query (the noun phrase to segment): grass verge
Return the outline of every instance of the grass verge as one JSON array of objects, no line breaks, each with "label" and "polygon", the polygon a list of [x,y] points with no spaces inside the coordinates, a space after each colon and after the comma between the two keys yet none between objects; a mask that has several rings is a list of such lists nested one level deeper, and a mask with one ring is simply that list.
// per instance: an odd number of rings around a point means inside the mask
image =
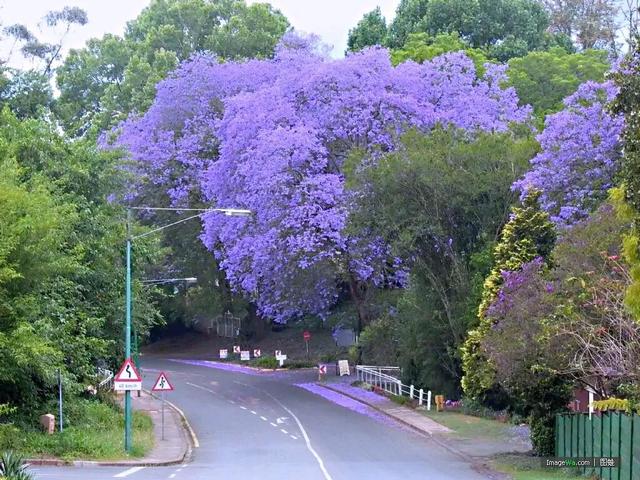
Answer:
[{"label": "grass verge", "polygon": [[[128,457],[124,450],[124,415],[119,407],[94,400],[76,400],[67,406],[64,431],[48,435],[36,429],[22,429],[10,424],[0,425],[0,451],[10,449],[18,452],[26,458],[59,458],[65,460],[81,459],[86,460],[114,460]],[[152,449],[154,442],[153,422],[146,413],[133,411],[133,438],[132,451],[129,457],[142,457]]]},{"label": "grass verge", "polygon": [[499,471],[505,473],[510,474],[514,480],[558,480],[575,479],[579,478],[586,479],[590,477],[581,477],[578,469],[559,469],[541,468],[541,458],[526,454],[501,454],[495,456],[491,462],[494,468]]},{"label": "grass verge", "polygon": [[509,432],[513,425],[486,418],[477,417],[456,412],[437,412],[433,411],[423,411],[424,414],[435,421],[449,428],[455,432],[454,434],[462,437],[469,438],[503,439],[509,436]]}]

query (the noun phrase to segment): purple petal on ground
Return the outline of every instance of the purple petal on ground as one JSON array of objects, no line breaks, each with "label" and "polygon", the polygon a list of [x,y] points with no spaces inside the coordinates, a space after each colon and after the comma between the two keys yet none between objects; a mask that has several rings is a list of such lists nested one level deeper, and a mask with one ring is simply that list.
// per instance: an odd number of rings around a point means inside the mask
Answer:
[{"label": "purple petal on ground", "polygon": [[381,423],[398,428],[409,430],[402,425],[396,422],[387,416],[370,407],[351,398],[328,389],[314,383],[303,383],[295,385],[310,392],[320,396],[338,405],[358,413],[369,417]]},{"label": "purple petal on ground", "polygon": [[260,373],[250,368],[240,365],[229,363],[218,362],[203,360],[169,359],[170,361],[192,365],[222,370],[256,376],[261,376]]},{"label": "purple petal on ground", "polygon": [[391,401],[387,398],[374,392],[365,390],[361,388],[350,385],[344,384],[336,384],[331,386],[332,387],[343,392],[348,395],[361,399],[366,403],[378,405],[388,403]]}]

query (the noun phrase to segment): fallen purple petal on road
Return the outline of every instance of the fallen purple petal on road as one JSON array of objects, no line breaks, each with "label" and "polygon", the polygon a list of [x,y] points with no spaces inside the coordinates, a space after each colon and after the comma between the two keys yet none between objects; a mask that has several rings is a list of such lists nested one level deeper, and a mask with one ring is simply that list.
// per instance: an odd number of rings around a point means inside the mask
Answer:
[{"label": "fallen purple petal on road", "polygon": [[320,396],[336,404],[353,411],[371,418],[381,423],[408,431],[412,431],[383,414],[370,407],[351,398],[328,389],[314,383],[303,383],[295,385],[310,392]]},{"label": "fallen purple petal on road", "polygon": [[171,361],[186,364],[211,368],[250,375],[257,376],[262,374],[254,370],[244,366],[230,363],[217,362],[204,360],[196,360],[174,359],[168,359]]}]

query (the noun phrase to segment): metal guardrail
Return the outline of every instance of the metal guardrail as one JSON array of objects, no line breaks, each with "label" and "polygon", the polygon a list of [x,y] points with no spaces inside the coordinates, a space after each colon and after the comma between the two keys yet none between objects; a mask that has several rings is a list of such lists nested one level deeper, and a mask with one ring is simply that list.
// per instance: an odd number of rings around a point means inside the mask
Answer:
[{"label": "metal guardrail", "polygon": [[101,368],[97,368],[98,375],[103,378],[98,385],[98,390],[103,388],[109,390],[112,388],[113,381],[114,375],[113,371],[107,369]]},{"label": "metal guardrail", "polygon": [[421,407],[425,402],[425,395],[427,410],[431,410],[431,401],[432,395],[430,390],[426,391],[422,388],[418,389],[413,385],[406,385],[402,383],[400,379],[385,372],[395,373],[399,376],[402,370],[398,367],[356,365],[356,375],[358,380],[377,387],[390,394],[400,396],[407,396],[411,399],[418,399],[418,403]]}]

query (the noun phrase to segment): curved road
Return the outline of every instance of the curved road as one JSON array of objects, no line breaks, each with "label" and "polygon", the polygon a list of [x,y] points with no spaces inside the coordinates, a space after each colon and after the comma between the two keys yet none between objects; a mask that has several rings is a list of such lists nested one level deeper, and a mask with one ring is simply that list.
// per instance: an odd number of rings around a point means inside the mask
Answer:
[{"label": "curved road", "polygon": [[222,477],[267,480],[286,480],[294,478],[309,480],[388,479],[416,480],[465,479],[473,480],[487,478],[473,469],[471,465],[429,439],[392,421],[363,405],[314,385],[315,372],[307,371],[278,372],[273,374],[244,373],[206,366],[200,362],[180,362],[157,358],[144,358],[145,388],[150,388],[159,371],[166,372],[175,389],[166,397],[184,411],[197,435],[200,445],[195,451],[190,462],[178,466],[129,469],[122,467],[64,468],[35,467],[36,478],[48,480],[126,478],[133,480],[209,480]]}]

